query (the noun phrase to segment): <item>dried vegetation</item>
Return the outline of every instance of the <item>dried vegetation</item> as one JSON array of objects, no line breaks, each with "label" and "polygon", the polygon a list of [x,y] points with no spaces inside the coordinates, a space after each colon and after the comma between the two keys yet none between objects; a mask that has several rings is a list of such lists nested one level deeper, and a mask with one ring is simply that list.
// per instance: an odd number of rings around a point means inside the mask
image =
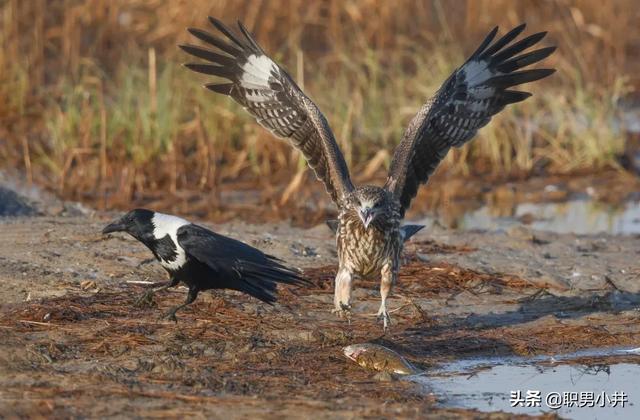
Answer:
[{"label": "dried vegetation", "polygon": [[[205,15],[212,14],[231,24],[237,17],[253,30],[268,52],[285,66],[324,110],[359,181],[382,176],[404,126],[418,108],[494,24],[505,29],[526,20],[531,30],[549,30],[548,43],[560,46],[548,63],[560,70],[555,76],[532,87],[535,97],[504,112],[469,146],[451,153],[445,163],[447,173],[462,176],[479,173],[501,177],[537,173],[573,173],[618,167],[614,156],[622,151],[624,136],[618,120],[619,100],[637,87],[638,9],[633,1],[597,2],[592,0],[416,2],[378,2],[373,0],[309,2],[299,0],[244,2],[188,0],[114,0],[30,1],[8,0],[0,4],[0,168],[23,170],[30,179],[63,195],[106,208],[130,206],[131,201],[202,215],[231,199],[221,194],[231,188],[260,195],[258,201],[275,210],[287,206],[293,196],[314,182],[297,153],[252,122],[238,106],[201,89],[202,80],[179,66],[188,58],[177,50],[176,43],[188,41],[186,26],[207,26]],[[157,203],[158,191],[172,193],[171,203]],[[205,192],[206,203],[197,200]],[[178,198],[184,208],[175,209]]]}]

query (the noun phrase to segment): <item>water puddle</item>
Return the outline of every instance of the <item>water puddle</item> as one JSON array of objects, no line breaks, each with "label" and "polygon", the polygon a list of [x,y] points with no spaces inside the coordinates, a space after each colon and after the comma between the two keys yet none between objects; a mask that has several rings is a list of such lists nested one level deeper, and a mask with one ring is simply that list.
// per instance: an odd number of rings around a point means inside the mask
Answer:
[{"label": "water puddle", "polygon": [[[528,220],[527,224],[534,230],[547,231],[558,233],[589,234],[605,233],[619,235],[627,235],[640,234],[640,201],[628,202],[620,206],[615,206],[587,200],[572,200],[561,203],[519,203],[508,209],[486,206],[465,213],[449,224],[464,230],[478,229],[491,231],[505,229],[518,224],[522,224],[524,220]],[[419,223],[429,225],[434,219],[428,219]]]},{"label": "water puddle", "polygon": [[492,211],[488,206],[464,215],[459,222],[459,226],[464,229],[481,229],[494,230],[517,222],[524,217],[529,217],[533,220],[530,224],[532,229],[560,233],[591,234],[603,233],[616,234],[640,234],[640,202],[630,202],[620,207],[613,206],[586,200],[573,200],[562,203],[523,203],[516,205],[510,218],[501,218],[491,217]]},{"label": "water puddle", "polygon": [[640,418],[640,390],[637,385],[640,374],[640,365],[633,363],[636,358],[640,363],[640,349],[596,349],[564,355],[554,356],[470,359],[453,362],[428,371],[425,375],[414,376],[409,379],[423,386],[425,391],[436,396],[441,406],[474,409],[486,412],[501,411],[519,414],[529,414],[556,413],[563,418],[578,419],[613,418]]}]

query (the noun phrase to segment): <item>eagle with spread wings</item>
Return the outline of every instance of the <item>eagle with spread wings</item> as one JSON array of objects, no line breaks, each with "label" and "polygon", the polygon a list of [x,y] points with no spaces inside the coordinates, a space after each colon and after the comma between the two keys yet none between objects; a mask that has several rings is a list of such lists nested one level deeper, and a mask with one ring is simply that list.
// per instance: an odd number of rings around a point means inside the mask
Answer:
[{"label": "eagle with spread wings", "polygon": [[347,165],[327,121],[316,105],[297,85],[289,74],[269,57],[242,23],[238,22],[239,34],[233,32],[217,19],[209,17],[209,21],[221,35],[215,36],[201,29],[189,28],[189,33],[215,49],[192,45],[180,45],[184,51],[207,62],[187,64],[188,69],[227,80],[204,85],[210,90],[230,97],[245,108],[258,122],[277,137],[289,139],[292,145],[300,151],[339,209],[336,232],[339,266],[335,280],[334,311],[347,316],[351,308],[351,294],[353,281],[356,276],[367,278],[380,276],[381,304],[378,313],[386,330],[390,321],[386,303],[389,294],[398,277],[400,257],[404,242],[422,226],[401,226],[401,222],[420,185],[427,182],[430,176],[452,147],[460,147],[473,138],[479,129],[489,123],[492,117],[508,105],[525,100],[531,93],[512,89],[516,86],[541,79],[553,73],[555,69],[523,69],[548,57],[556,47],[548,47],[526,51],[545,37],[545,31],[514,41],[525,30],[525,24],[519,25],[494,42],[499,28],[494,28],[460,68],[453,72],[431,99],[426,102],[410,122],[394,154],[385,186],[356,186],[352,182]]}]

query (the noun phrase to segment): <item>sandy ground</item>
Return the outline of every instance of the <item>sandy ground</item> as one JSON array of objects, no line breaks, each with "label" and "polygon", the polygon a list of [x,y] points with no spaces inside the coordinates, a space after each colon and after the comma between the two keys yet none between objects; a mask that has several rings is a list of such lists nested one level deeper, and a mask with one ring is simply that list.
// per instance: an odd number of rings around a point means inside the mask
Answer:
[{"label": "sandy ground", "polygon": [[233,292],[202,293],[196,303],[182,312],[177,324],[156,320],[162,311],[184,299],[184,288],[155,296],[156,307],[133,306],[144,287],[131,282],[164,280],[166,276],[157,263],[142,264],[151,254],[140,244],[125,235],[100,236],[100,229],[116,215],[60,209],[61,216],[0,218],[0,346],[0,412],[7,415],[158,417],[217,417],[234,418],[283,416],[331,418],[372,417],[476,417],[478,412],[434,407],[437,396],[427,395],[406,381],[377,382],[373,374],[343,358],[342,346],[367,341],[379,342],[400,352],[421,368],[468,356],[555,354],[594,346],[640,345],[640,237],[581,237],[534,232],[522,227],[499,233],[423,230],[407,248],[400,281],[391,300],[393,329],[385,335],[374,316],[379,300],[376,282],[358,281],[355,296],[355,313],[350,323],[330,314],[336,258],[332,235],[324,224],[304,231],[285,224],[255,225],[236,223],[209,226],[217,231],[245,241],[304,269],[314,287],[282,291],[280,303],[271,308]]}]

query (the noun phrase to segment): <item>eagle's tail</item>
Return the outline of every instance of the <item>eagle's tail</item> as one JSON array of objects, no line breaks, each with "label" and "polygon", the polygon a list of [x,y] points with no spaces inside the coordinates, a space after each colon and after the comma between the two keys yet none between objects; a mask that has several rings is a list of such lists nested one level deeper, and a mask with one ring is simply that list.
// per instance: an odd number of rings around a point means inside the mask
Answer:
[{"label": "eagle's tail", "polygon": [[339,220],[335,219],[330,219],[326,220],[326,224],[332,232],[336,233],[339,227]]},{"label": "eagle's tail", "polygon": [[424,225],[405,225],[400,228],[400,229],[403,242],[407,241],[413,236],[425,227]]}]

